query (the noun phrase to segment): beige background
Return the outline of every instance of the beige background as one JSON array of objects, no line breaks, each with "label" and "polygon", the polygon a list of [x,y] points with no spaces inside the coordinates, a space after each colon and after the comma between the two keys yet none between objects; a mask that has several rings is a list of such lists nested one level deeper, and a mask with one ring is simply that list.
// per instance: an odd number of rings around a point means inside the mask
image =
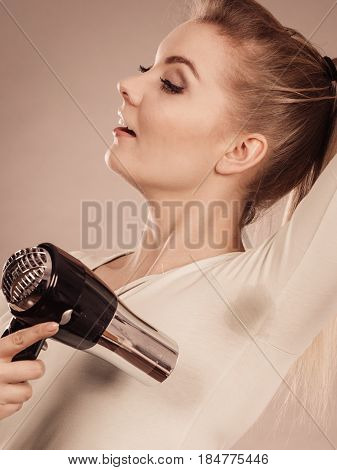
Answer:
[{"label": "beige background", "polygon": [[[112,129],[118,124],[117,109],[123,102],[115,86],[120,78],[137,73],[138,65],[151,65],[158,45],[167,33],[184,20],[180,12],[181,0],[7,0],[0,2],[0,78],[1,170],[0,176],[1,264],[16,250],[46,241],[52,242],[68,251],[81,249],[81,200],[97,200],[104,208],[107,201],[134,200],[138,205],[143,201],[142,197],[119,177],[108,170],[104,161],[105,150],[112,142]],[[330,11],[336,2],[329,0],[285,0],[262,0],[262,4],[272,11],[283,24],[299,30],[326,54],[334,58],[337,54],[336,28],[337,8]],[[286,422],[282,432],[270,435],[270,428],[275,418],[275,411],[271,405],[251,430],[237,444],[236,448],[332,448],[319,430],[308,434],[306,424],[290,433]],[[256,244],[280,225],[285,200],[276,205],[271,219],[266,219],[250,228],[248,234],[252,243]],[[102,245],[98,250],[106,253],[124,250],[114,243],[113,246]],[[337,443],[337,426],[328,437]]]}]

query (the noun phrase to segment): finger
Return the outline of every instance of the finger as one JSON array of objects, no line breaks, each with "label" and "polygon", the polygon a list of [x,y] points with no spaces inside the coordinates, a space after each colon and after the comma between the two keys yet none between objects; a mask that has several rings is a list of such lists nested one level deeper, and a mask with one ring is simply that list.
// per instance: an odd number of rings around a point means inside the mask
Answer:
[{"label": "finger", "polygon": [[21,404],[9,404],[1,406],[0,404],[0,420],[5,418],[13,414],[21,409],[23,405],[23,403],[19,403]]},{"label": "finger", "polygon": [[17,384],[12,384],[2,385],[0,391],[0,404],[2,405],[22,403],[28,400],[32,397],[33,391],[32,386],[27,382]]},{"label": "finger", "polygon": [[49,337],[57,333],[59,326],[57,323],[51,322],[47,322],[45,323],[41,323],[37,325],[19,330],[18,331],[0,339],[0,358],[10,359],[18,353],[23,350],[42,339]]},{"label": "finger", "polygon": [[45,372],[45,365],[43,361],[39,359],[35,360],[25,360],[0,364],[0,383],[13,384],[27,381],[37,379],[43,376]]}]

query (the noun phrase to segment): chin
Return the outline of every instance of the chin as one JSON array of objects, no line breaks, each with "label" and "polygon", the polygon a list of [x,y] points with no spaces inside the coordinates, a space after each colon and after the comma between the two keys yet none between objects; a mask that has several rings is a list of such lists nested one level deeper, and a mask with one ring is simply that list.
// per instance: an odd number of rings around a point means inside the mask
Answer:
[{"label": "chin", "polygon": [[110,168],[110,166],[111,152],[109,148],[105,153],[104,157],[106,165]]},{"label": "chin", "polygon": [[104,159],[105,157],[105,162],[108,169],[118,175],[131,184],[130,177],[129,175],[125,173],[125,169],[121,163],[120,163],[119,159],[115,153],[110,149],[108,149],[105,154]]},{"label": "chin", "polygon": [[108,149],[106,152],[104,157],[106,165],[107,165],[110,170],[115,171],[119,173],[120,171],[120,164],[118,158],[111,149]]}]

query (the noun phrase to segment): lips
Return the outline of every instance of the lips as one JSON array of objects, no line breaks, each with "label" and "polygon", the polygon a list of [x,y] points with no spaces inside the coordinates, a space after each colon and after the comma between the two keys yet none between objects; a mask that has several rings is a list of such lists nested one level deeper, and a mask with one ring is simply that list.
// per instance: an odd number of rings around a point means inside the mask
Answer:
[{"label": "lips", "polygon": [[121,128],[121,129],[125,131],[126,132],[127,132],[134,137],[136,137],[136,133],[131,129],[126,126]]},{"label": "lips", "polygon": [[128,137],[135,138],[136,136],[135,132],[131,130],[127,127],[118,127],[114,129],[114,133],[118,136],[124,136]]}]

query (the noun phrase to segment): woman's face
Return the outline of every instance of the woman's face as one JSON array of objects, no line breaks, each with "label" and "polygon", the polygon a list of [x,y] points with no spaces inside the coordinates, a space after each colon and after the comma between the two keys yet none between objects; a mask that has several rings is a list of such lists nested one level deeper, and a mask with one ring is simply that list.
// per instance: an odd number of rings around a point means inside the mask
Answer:
[{"label": "woman's face", "polygon": [[[230,109],[230,97],[226,95],[221,83],[224,79],[224,65],[230,61],[230,49],[226,51],[223,38],[217,36],[215,26],[195,23],[189,21],[178,26],[161,43],[156,54],[155,63],[149,71],[122,80],[116,85],[124,101],[120,108],[129,127],[136,132],[137,137],[114,136],[114,142],[106,154],[106,162],[109,168],[121,175],[144,194],[147,198],[176,197],[183,197],[192,193],[209,172],[211,180],[215,164],[223,155],[232,132],[228,109]],[[190,67],[182,63],[164,63],[170,56],[183,56],[193,63],[199,78],[195,76]],[[180,93],[171,93],[163,88],[161,78],[183,88]],[[141,64],[146,67],[152,64]]]}]

